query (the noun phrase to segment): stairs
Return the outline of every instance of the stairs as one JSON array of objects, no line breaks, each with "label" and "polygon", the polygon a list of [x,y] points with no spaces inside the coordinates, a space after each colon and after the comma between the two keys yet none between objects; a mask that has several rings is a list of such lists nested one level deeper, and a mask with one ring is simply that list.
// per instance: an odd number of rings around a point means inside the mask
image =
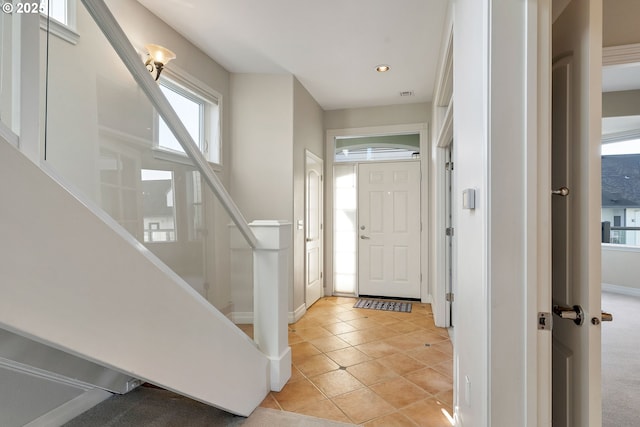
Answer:
[{"label": "stairs", "polygon": [[[83,200],[66,189],[58,178],[38,167],[7,142],[0,138],[0,196],[2,203],[0,210],[0,295],[0,327],[14,335],[82,360],[91,366],[104,368],[105,377],[118,378],[120,388],[133,378],[148,382],[234,414],[247,416],[259,405],[269,391],[269,360],[245,334],[89,200]],[[65,371],[64,376],[75,375]]]}]

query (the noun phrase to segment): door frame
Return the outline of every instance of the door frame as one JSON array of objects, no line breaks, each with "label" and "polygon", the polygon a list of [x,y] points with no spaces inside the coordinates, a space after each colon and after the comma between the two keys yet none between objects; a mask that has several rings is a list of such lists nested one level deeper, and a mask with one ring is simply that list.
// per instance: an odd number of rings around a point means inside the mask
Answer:
[{"label": "door frame", "polygon": [[434,142],[431,153],[433,161],[430,177],[430,192],[434,209],[432,213],[429,227],[432,237],[429,247],[433,254],[429,280],[432,292],[432,309],[436,326],[443,327],[451,327],[451,304],[446,301],[447,288],[446,290],[447,261],[445,255],[447,244],[447,239],[445,235],[446,221],[446,211],[444,207],[446,202],[445,185],[446,180],[445,159],[449,144],[453,141],[453,48],[454,30],[453,23],[450,23],[445,32],[446,42],[443,46],[443,53],[439,70],[435,90],[432,120],[433,124],[432,135]]},{"label": "door frame", "polygon": [[[420,152],[424,154],[420,158],[421,180],[420,184],[421,200],[421,215],[422,229],[420,242],[421,246],[420,262],[422,267],[421,302],[426,303],[432,303],[432,295],[428,280],[430,263],[429,232],[429,189],[426,180],[429,175],[430,165],[430,145],[428,127],[427,123],[407,124],[337,129],[328,129],[326,133],[325,156],[325,252],[324,264],[326,273],[325,280],[325,285],[328,292],[334,295],[334,266],[333,259],[334,247],[333,243],[334,223],[334,175],[335,141],[337,137],[358,136],[374,136],[415,133],[420,135]],[[355,296],[355,293],[347,296]]]}]

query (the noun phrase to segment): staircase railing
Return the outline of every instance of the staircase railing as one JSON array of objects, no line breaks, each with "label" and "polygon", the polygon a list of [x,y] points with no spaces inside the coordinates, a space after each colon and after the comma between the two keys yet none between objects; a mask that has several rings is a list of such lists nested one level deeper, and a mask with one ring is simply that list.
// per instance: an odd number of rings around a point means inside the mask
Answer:
[{"label": "staircase railing", "polygon": [[[251,323],[253,340],[270,361],[270,382],[272,390],[280,390],[290,377],[291,355],[287,340],[287,317],[289,280],[288,259],[288,247],[291,240],[291,224],[279,221],[255,221],[249,224],[194,140],[180,118],[148,71],[136,50],[103,0],[82,0],[83,4],[136,83],[136,90],[141,90],[150,103],[151,108],[145,107],[142,115],[146,115],[148,110],[155,110],[177,140],[187,157],[187,171],[194,182],[188,185],[197,186],[196,181],[203,180],[213,195],[211,204],[213,213],[226,212],[214,220],[199,218],[201,222],[215,222],[215,224],[192,230],[203,242],[195,255],[188,251],[179,255],[185,264],[202,262],[196,269],[208,270],[214,268],[208,264],[225,264],[226,277],[232,284],[230,293],[240,293],[244,297],[250,294],[244,322],[235,321],[236,312],[226,312],[217,304],[218,309],[236,323]],[[100,85],[101,75],[96,75],[94,86],[82,86],[88,82],[75,82],[71,76],[62,82],[64,86],[48,98],[49,113],[43,124],[54,132],[43,132],[39,129],[26,129],[32,121],[26,119],[25,111],[38,104],[39,88],[19,92],[23,107],[23,132],[18,131],[22,152],[29,151],[29,158],[37,163],[40,133],[44,134],[45,144],[44,153],[52,152],[51,161],[47,155],[47,167],[57,171],[54,175],[68,179],[65,186],[69,188],[78,187],[75,191],[80,193],[88,189],[88,198],[108,212],[100,186],[102,169],[87,173],[91,163],[99,165],[103,162],[122,162],[122,158],[101,157],[102,146],[100,141],[89,141],[102,136],[94,133],[108,133],[110,141],[126,137],[127,141],[121,148],[123,153],[138,149],[140,158],[147,159],[153,156],[149,139],[136,137],[137,130],[126,135],[118,133],[118,129],[104,129],[96,116],[101,114],[100,107],[72,105],[73,111],[67,111],[68,103],[60,104],[65,89],[77,87],[78,92],[105,91]],[[27,65],[35,65],[33,73],[37,74],[41,71],[37,61],[33,62],[33,53],[41,51],[39,47],[40,38],[33,19],[29,19],[29,29],[26,25],[21,29],[29,35],[28,45],[19,46],[21,50],[33,52]],[[141,244],[146,244],[144,236],[151,236],[154,230],[150,225],[142,230],[140,212],[128,224],[120,218],[112,218],[138,239]],[[74,128],[67,125],[67,117],[84,108],[90,111],[79,120],[95,120],[91,128],[94,134],[74,133]],[[67,55],[81,55],[72,51],[75,47],[58,42],[59,52],[47,52],[54,61],[58,60],[58,76],[65,74],[66,70],[63,58]],[[122,200],[131,196],[135,199],[126,210],[137,204],[138,212],[143,210],[139,182],[137,187],[126,188],[129,193],[117,195]],[[233,295],[229,295],[227,290],[218,291],[214,289],[211,298],[232,305]],[[80,44],[84,43],[84,50],[88,45],[100,43],[92,30],[90,35],[80,31]],[[159,226],[166,236],[180,233],[179,224]],[[147,246],[159,248],[158,253],[151,249],[164,262],[162,244],[149,237]],[[250,249],[242,259],[233,259],[241,251],[234,250],[244,244]],[[207,234],[216,231],[223,237],[212,244]],[[132,169],[140,182],[141,163],[145,160],[138,160],[138,165]],[[73,154],[68,160],[63,157],[76,150],[88,152],[87,156]],[[190,200],[192,211],[207,202]],[[242,236],[242,245],[232,241],[236,233]],[[49,58],[39,58],[41,65],[49,67]],[[48,94],[57,83],[49,81]],[[186,281],[184,272],[173,270]],[[194,216],[203,216],[203,212],[189,212]],[[109,172],[109,165],[104,170],[107,176]],[[234,223],[232,228],[227,227],[229,222]],[[240,285],[235,283],[241,275]],[[209,273],[204,271],[204,281]],[[207,198],[202,190],[201,197]],[[56,147],[55,142],[63,141]],[[64,116],[64,124],[59,121]],[[107,91],[113,87],[108,85]]]},{"label": "staircase railing", "polygon": [[182,122],[146,68],[124,32],[106,5],[103,0],[82,0],[82,2],[104,34],[133,77],[164,121],[217,197],[230,216],[232,220],[251,247],[255,248],[258,244],[256,237],[242,214],[235,203],[209,165],[207,161]]}]

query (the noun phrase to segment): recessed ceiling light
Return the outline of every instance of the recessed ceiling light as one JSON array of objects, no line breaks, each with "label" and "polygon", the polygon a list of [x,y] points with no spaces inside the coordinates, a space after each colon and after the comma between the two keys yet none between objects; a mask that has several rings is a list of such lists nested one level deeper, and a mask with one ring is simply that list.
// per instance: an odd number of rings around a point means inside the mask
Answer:
[{"label": "recessed ceiling light", "polygon": [[376,71],[381,72],[381,73],[386,72],[390,70],[390,66],[386,65],[382,64],[384,65],[379,65],[376,67]]}]

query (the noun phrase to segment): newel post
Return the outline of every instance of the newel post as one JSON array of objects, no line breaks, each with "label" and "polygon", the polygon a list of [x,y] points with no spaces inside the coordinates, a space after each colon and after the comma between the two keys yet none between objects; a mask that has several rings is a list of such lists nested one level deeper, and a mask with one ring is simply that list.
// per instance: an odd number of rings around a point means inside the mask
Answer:
[{"label": "newel post", "polygon": [[260,349],[270,359],[270,378],[272,391],[280,391],[291,376],[291,350],[288,344],[288,325],[287,321],[288,305],[288,292],[290,287],[289,262],[289,253],[292,235],[292,228],[291,223],[283,221],[267,221],[259,220],[249,224],[258,241],[258,246],[254,251],[254,339]]}]

